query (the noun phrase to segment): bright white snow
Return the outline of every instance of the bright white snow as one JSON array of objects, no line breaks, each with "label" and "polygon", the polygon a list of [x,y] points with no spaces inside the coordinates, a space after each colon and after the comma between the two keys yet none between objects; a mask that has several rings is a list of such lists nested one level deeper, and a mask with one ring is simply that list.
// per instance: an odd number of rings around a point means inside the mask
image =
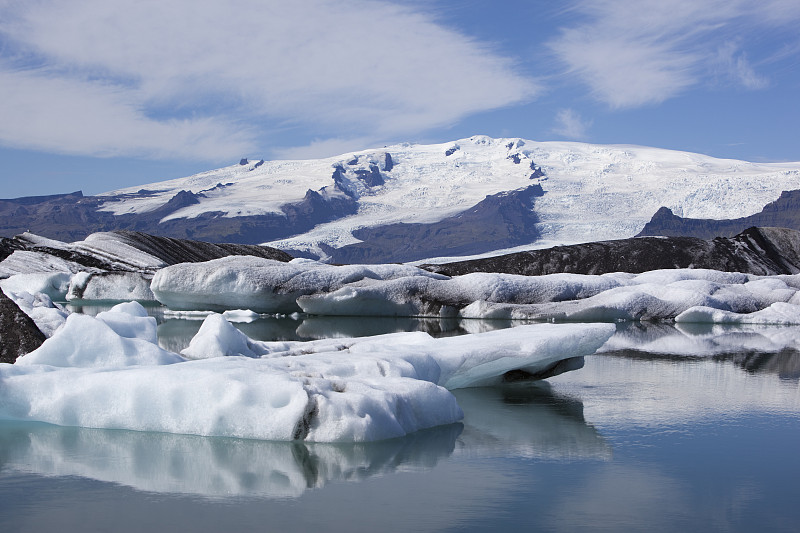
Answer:
[{"label": "bright white snow", "polygon": [[[280,213],[280,205],[301,201],[308,189],[324,195],[337,194],[332,177],[336,163],[350,169],[343,177],[353,182],[347,187],[358,196],[358,214],[318,226],[306,234],[269,243],[280,248],[317,250],[321,242],[337,247],[358,241],[351,234],[357,228],[396,223],[431,223],[459,213],[493,194],[541,183],[546,195],[536,199],[535,210],[541,221],[539,228],[543,239],[563,244],[634,236],[661,206],[669,207],[676,215],[698,218],[735,218],[758,213],[764,205],[777,199],[782,191],[800,188],[800,164],[763,164],[721,159],[690,153],[635,146],[608,146],[566,142],[539,142],[478,136],[443,144],[431,145],[400,144],[326,159],[303,161],[268,161],[263,164],[236,165],[188,177],[144,186],[157,192],[145,197],[136,197],[139,186],[106,194],[131,194],[135,197],[106,203],[104,209],[118,214],[149,211],[161,206],[183,189],[205,195],[199,203],[179,210],[168,218],[193,217],[212,210],[233,216]],[[386,184],[364,190],[354,177],[354,169],[367,169],[370,163],[381,166],[384,152],[390,153],[395,166],[383,175]],[[531,180],[531,164],[544,170],[545,177]],[[458,147],[447,157],[447,150]]]}]

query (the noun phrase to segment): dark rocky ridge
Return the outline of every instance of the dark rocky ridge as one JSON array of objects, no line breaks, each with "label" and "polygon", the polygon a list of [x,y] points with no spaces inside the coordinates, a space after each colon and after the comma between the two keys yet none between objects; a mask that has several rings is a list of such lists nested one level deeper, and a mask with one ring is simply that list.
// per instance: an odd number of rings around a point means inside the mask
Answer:
[{"label": "dark rocky ridge", "polygon": [[676,216],[671,210],[665,207],[660,208],[637,236],[688,236],[709,239],[717,236],[731,237],[750,227],[781,227],[800,230],[800,190],[784,191],[777,200],[765,206],[762,211],[751,216],[735,219],[722,220],[706,219],[693,219]]},{"label": "dark rocky ridge", "polygon": [[31,318],[26,315],[17,305],[0,290],[0,363],[14,363],[18,357],[26,354],[38,348],[45,341],[45,336],[38,328]]},{"label": "dark rocky ridge", "polygon": [[[253,244],[287,237],[308,231],[318,224],[355,213],[358,205],[352,198],[324,197],[317,191],[308,190],[303,200],[282,206],[283,214],[269,214],[254,216],[226,217],[220,212],[207,212],[191,219],[179,218],[160,223],[161,219],[184,207],[198,203],[203,194],[181,190],[163,206],[147,213],[115,215],[98,209],[106,202],[120,200],[124,197],[86,197],[79,191],[71,194],[0,200],[0,236],[9,237],[27,232],[66,242],[78,241],[92,233],[102,231],[129,230],[184,239],[191,239],[209,242],[224,242]],[[153,195],[153,191],[141,190],[135,195],[142,196]]]},{"label": "dark rocky ridge", "polygon": [[544,194],[540,185],[536,184],[522,189],[491,195],[466,211],[432,224],[411,224],[401,223],[362,229],[352,233],[362,242],[338,248],[323,247],[335,263],[379,263],[412,261],[439,255],[463,255],[479,253],[531,242],[540,236],[536,226],[538,219],[533,210],[535,198]]},{"label": "dark rocky ridge", "polygon": [[[261,257],[286,262],[292,260],[292,256],[280,250],[266,246],[229,243],[212,243],[183,239],[156,236],[141,232],[127,231],[110,231],[121,242],[156,257],[168,265],[189,262],[201,262],[233,255],[247,255]],[[142,272],[142,267],[126,262],[124,258],[105,257],[74,249],[65,243],[61,248],[56,242],[51,246],[42,246],[20,234],[12,239],[3,239],[0,249],[21,250],[33,251],[47,254],[80,264],[85,267],[110,272]],[[153,265],[145,271],[156,270],[164,265]]]},{"label": "dark rocky ridge", "polygon": [[599,274],[614,272],[640,273],[657,269],[702,268],[760,275],[793,274],[800,272],[800,231],[782,228],[758,228],[752,227],[732,238],[720,237],[708,240],[691,237],[644,237],[555,247],[548,249],[527,251],[499,256],[437,265],[422,265],[427,270],[451,276],[477,272],[493,272],[526,275],[541,275],[558,273]]}]

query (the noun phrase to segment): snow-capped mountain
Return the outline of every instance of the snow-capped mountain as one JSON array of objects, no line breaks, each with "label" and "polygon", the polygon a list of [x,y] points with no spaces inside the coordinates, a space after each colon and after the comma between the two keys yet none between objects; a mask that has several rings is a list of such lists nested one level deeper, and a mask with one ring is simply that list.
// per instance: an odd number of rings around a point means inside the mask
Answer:
[{"label": "snow-capped mountain", "polygon": [[[756,213],[786,190],[800,189],[800,163],[763,164],[721,159],[690,153],[635,146],[606,146],[567,142],[544,142],[476,136],[448,143],[432,145],[401,144],[323,159],[302,161],[242,161],[236,165],[183,178],[120,190],[82,200],[93,219],[80,225],[88,231],[134,229],[162,235],[203,240],[260,243],[338,262],[408,261],[438,256],[460,256],[497,250],[624,238],[636,235],[662,206],[680,217],[713,219],[741,218]],[[33,227],[32,232],[47,235],[46,231]]]}]

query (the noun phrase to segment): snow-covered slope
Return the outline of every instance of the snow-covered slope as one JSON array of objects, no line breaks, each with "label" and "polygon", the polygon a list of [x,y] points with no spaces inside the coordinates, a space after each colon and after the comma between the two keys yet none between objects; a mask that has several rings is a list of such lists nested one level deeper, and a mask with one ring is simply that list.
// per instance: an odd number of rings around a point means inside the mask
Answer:
[{"label": "snow-covered slope", "polygon": [[783,190],[800,189],[800,163],[762,164],[719,159],[697,154],[636,146],[605,146],[567,142],[545,142],[477,136],[453,142],[433,145],[402,144],[319,160],[250,162],[175,180],[110,192],[100,210],[118,215],[150,213],[163,206],[181,191],[191,191],[198,201],[167,214],[161,223],[217,212],[224,217],[281,215],[283,205],[300,203],[310,189],[326,200],[335,199],[355,202],[353,214],[322,223],[302,234],[268,242],[275,247],[313,251],[325,255],[319,244],[336,248],[360,242],[353,231],[395,224],[432,224],[459,215],[490,196],[540,184],[544,194],[536,198],[533,209],[538,235],[528,240],[550,243],[572,243],[629,237],[636,235],[659,208],[665,206],[683,217],[724,219],[752,215],[777,198]]}]

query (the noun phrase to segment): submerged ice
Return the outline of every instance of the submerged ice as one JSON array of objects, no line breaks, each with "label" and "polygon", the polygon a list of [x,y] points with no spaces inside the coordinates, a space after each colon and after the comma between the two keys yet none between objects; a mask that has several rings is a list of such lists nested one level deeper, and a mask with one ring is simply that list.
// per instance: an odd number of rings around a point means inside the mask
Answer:
[{"label": "submerged ice", "polygon": [[270,440],[343,441],[373,441],[401,436],[421,429],[457,422],[464,415],[449,389],[498,381],[506,371],[523,368],[533,373],[551,368],[562,360],[595,352],[613,333],[613,325],[535,325],[461,337],[434,339],[423,333],[404,333],[372,337],[301,342],[255,342],[234,329],[221,315],[211,314],[183,357],[159,348],[156,343],[154,322],[139,304],[126,302],[94,317],[71,314],[64,325],[40,347],[11,365],[0,364],[0,414],[3,418],[41,421],[59,425],[224,436]]}]

